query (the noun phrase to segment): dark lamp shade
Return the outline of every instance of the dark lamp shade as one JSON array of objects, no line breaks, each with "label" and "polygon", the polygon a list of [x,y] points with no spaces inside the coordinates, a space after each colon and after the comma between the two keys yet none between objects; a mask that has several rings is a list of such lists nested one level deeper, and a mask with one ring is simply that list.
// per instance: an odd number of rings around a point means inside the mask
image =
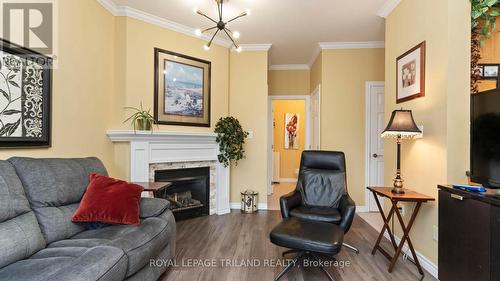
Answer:
[{"label": "dark lamp shade", "polygon": [[394,138],[398,137],[407,138],[412,138],[421,134],[422,134],[421,130],[417,126],[413,118],[411,110],[393,110],[390,120],[387,126],[383,132],[382,132],[381,136],[385,138]]}]

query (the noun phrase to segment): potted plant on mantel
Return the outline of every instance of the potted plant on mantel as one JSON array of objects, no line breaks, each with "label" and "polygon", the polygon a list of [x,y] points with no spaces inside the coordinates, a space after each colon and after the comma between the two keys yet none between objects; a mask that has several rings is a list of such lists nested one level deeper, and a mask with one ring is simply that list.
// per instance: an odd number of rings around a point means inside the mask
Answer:
[{"label": "potted plant on mantel", "polygon": [[245,158],[244,143],[249,134],[248,132],[244,131],[241,125],[237,119],[231,116],[219,119],[216,125],[215,130],[216,135],[217,133],[216,141],[219,145],[219,152],[218,159],[220,163],[227,167],[233,162],[237,165],[237,161]]},{"label": "potted plant on mantel", "polygon": [[141,109],[134,107],[125,107],[125,109],[134,111],[135,112],[122,123],[125,123],[130,121],[133,128],[134,128],[134,132],[137,130],[149,131],[153,132],[153,124],[155,124],[155,122],[154,118],[150,113],[150,109],[147,110],[147,111],[143,109],[143,106],[141,101],[140,108]]}]

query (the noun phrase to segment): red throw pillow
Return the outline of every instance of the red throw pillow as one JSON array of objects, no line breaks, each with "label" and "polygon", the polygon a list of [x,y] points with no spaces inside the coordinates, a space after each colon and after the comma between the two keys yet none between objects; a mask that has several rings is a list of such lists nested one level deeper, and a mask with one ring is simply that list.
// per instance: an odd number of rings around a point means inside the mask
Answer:
[{"label": "red throw pillow", "polygon": [[98,222],[112,224],[140,224],[140,200],[143,187],[139,185],[129,183],[125,181],[115,179],[94,173],[90,175],[90,181],[86,191],[80,203],[79,207],[73,215],[72,222]]}]

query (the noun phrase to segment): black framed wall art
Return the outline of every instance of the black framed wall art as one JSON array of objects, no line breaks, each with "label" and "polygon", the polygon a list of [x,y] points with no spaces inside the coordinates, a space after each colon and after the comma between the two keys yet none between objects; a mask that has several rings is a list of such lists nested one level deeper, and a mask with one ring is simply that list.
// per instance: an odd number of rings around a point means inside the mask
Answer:
[{"label": "black framed wall art", "polygon": [[210,122],[211,62],[177,53],[155,48],[155,71],[154,114],[155,120],[158,124],[171,125],[191,126],[210,127]]},{"label": "black framed wall art", "polygon": [[396,92],[396,102],[400,103],[425,96],[425,72],[426,42],[424,41],[397,58],[396,65],[396,79],[397,83]]},{"label": "black framed wall art", "polygon": [[51,59],[44,55],[22,47],[0,38],[0,147],[50,147],[51,141]]}]

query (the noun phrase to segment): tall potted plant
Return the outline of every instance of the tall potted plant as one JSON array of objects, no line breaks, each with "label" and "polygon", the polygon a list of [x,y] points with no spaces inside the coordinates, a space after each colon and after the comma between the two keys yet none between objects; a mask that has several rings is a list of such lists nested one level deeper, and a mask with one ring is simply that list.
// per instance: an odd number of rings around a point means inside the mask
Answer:
[{"label": "tall potted plant", "polygon": [[220,153],[218,157],[219,162],[223,164],[226,167],[230,165],[233,161],[236,165],[237,162],[245,157],[244,144],[247,137],[249,133],[243,130],[242,126],[236,118],[229,116],[230,117],[221,118],[217,123],[215,129],[215,133],[217,134],[216,141],[219,145],[219,149]]}]

